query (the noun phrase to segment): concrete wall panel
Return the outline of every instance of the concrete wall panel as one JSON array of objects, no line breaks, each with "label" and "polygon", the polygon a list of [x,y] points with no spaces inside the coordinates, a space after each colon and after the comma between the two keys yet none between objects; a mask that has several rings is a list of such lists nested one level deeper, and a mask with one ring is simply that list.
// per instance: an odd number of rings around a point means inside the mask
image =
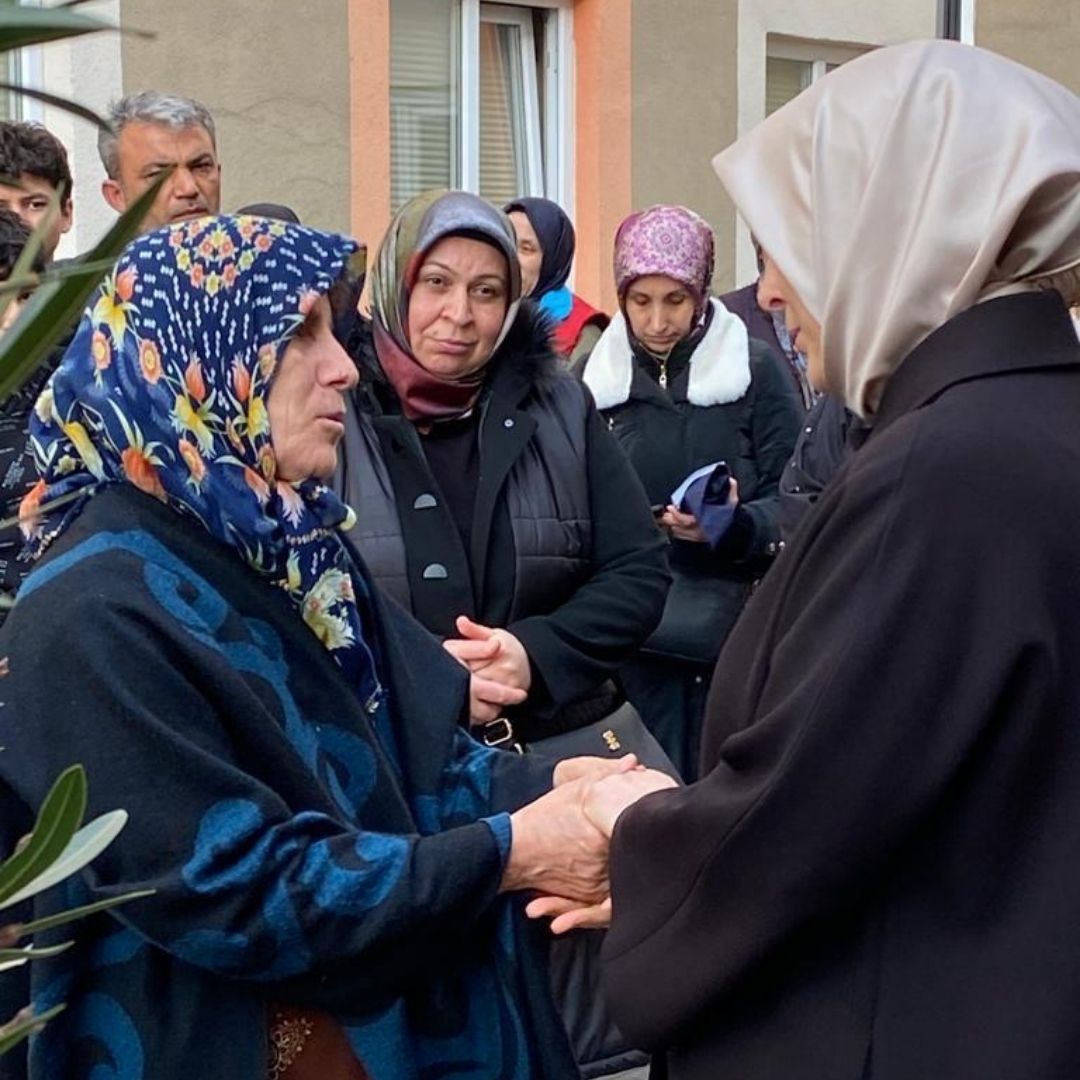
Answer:
[{"label": "concrete wall panel", "polygon": [[717,282],[723,287],[733,276],[734,213],[710,165],[711,158],[735,137],[737,110],[737,0],[635,0],[633,12],[632,118],[632,196],[635,209],[659,202],[685,204],[711,222],[717,237]]},{"label": "concrete wall panel", "polygon": [[349,43],[346,0],[325,0],[301,5],[292,0],[187,0],[169,4],[158,0],[121,0],[123,25],[155,31],[154,40],[126,37],[123,44],[123,91],[154,88],[195,97],[211,108],[218,128],[218,145],[223,167],[223,208],[228,210],[252,201],[278,201],[292,206],[307,224],[348,232],[350,221],[350,156]]},{"label": "concrete wall panel", "polygon": [[1080,93],[1080,1],[1072,0],[978,0],[975,9],[975,44],[991,49],[1042,72],[1062,83],[1076,93]]}]

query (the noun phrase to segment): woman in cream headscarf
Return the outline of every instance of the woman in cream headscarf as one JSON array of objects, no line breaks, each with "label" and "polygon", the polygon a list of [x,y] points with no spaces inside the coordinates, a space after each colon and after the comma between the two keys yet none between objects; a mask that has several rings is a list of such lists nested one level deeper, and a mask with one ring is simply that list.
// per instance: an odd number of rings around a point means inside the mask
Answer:
[{"label": "woman in cream headscarf", "polygon": [[873,425],[868,440],[823,494],[743,615],[717,665],[703,748],[705,779],[690,788],[657,793],[618,816],[637,794],[638,778],[605,781],[589,812],[608,831],[620,817],[612,849],[614,923],[606,944],[606,989],[619,1027],[636,1043],[668,1050],[668,1077],[1030,1080],[1076,1075],[1080,1062],[1080,923],[1080,668],[1080,438],[1080,349],[1066,310],[1080,284],[1080,99],[1048,79],[979,49],[936,41],[880,50],[833,72],[716,159],[717,172],[770,257],[769,273],[786,295],[787,323],[808,355],[813,377]]}]

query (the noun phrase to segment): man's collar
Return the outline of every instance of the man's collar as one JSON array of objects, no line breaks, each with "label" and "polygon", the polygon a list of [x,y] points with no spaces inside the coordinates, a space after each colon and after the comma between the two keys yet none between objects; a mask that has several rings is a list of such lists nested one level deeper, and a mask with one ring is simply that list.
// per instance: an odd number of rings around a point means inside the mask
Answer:
[{"label": "man's collar", "polygon": [[1080,343],[1059,293],[1050,290],[1012,295],[980,303],[956,316],[934,332],[908,355],[888,384],[871,433],[877,435],[902,416],[929,403],[947,389],[961,382],[1015,371],[1080,366]]}]

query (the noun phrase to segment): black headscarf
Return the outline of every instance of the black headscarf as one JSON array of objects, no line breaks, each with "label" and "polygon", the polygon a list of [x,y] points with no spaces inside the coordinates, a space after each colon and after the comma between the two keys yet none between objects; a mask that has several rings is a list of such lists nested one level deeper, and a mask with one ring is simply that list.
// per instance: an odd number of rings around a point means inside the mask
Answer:
[{"label": "black headscarf", "polygon": [[572,266],[575,249],[575,232],[570,219],[558,204],[548,199],[537,197],[523,197],[505,205],[504,212],[509,213],[519,211],[525,214],[538,238],[542,253],[542,260],[538,280],[531,294],[531,299],[538,301],[546,294],[562,288],[568,279]]}]

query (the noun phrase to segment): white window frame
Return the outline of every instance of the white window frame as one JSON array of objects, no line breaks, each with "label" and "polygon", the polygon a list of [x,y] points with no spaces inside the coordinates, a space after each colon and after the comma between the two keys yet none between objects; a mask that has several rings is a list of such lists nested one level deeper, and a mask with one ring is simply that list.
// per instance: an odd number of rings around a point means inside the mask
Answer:
[{"label": "white window frame", "polygon": [[766,43],[766,54],[768,58],[790,60],[810,64],[812,70],[811,83],[826,75],[828,65],[839,65],[855,59],[871,50],[872,46],[867,46],[803,39],[768,33]]},{"label": "white window frame", "polygon": [[[573,0],[522,0],[511,5],[488,3],[483,0],[460,0],[461,84],[458,173],[463,189],[477,191],[479,187],[479,81],[478,46],[481,21],[520,27],[528,128],[525,133],[530,189],[555,200],[573,217]],[[534,31],[531,18],[522,8],[545,8],[554,14],[547,19],[543,46],[545,87],[543,130],[535,129],[530,120],[540,114],[536,71]]]}]

